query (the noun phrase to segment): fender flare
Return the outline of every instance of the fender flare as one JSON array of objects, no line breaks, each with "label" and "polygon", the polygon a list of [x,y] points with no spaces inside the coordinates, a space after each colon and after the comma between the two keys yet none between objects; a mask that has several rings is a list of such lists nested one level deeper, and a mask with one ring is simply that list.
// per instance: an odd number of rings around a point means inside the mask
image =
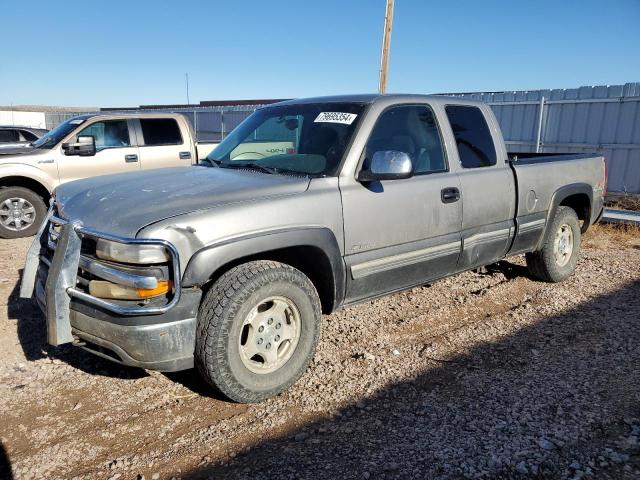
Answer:
[{"label": "fender flare", "polygon": [[17,163],[6,163],[0,166],[0,180],[9,177],[21,177],[38,183],[50,193],[55,189],[55,185],[51,182],[49,177],[36,167],[27,164]]},{"label": "fender flare", "polygon": [[228,240],[207,246],[193,254],[186,267],[182,280],[182,286],[186,288],[205,284],[214,276],[216,272],[230,263],[246,257],[250,257],[292,247],[314,247],[322,251],[329,263],[331,269],[330,276],[332,282],[330,311],[334,310],[343,302],[345,293],[346,269],[337,239],[332,231],[325,227],[301,227],[254,234]]},{"label": "fender flare", "polygon": [[560,187],[552,195],[549,208],[547,214],[545,225],[545,229],[536,248],[536,251],[540,249],[546,240],[548,232],[548,226],[555,215],[562,201],[571,196],[577,194],[584,194],[588,197],[589,201],[588,209],[585,221],[585,226],[583,227],[583,231],[589,226],[591,217],[591,211],[593,203],[593,191],[591,185],[584,183],[575,183]]}]

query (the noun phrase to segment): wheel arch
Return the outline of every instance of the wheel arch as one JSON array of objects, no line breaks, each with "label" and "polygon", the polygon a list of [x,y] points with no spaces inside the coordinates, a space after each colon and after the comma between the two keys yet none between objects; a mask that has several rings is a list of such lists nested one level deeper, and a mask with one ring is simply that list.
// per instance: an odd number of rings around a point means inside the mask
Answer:
[{"label": "wheel arch", "polygon": [[49,188],[39,181],[30,177],[17,175],[8,175],[0,178],[0,188],[5,187],[20,187],[29,189],[41,197],[47,206],[51,196]]},{"label": "wheel arch", "polygon": [[545,230],[535,250],[539,250],[544,243],[548,234],[548,227],[560,206],[567,206],[575,210],[579,220],[583,221],[581,232],[585,233],[590,225],[591,211],[593,200],[593,191],[591,185],[584,183],[576,183],[563,186],[556,190],[552,196],[547,214],[545,226]]},{"label": "wheel arch", "polygon": [[573,209],[576,213],[578,217],[582,222],[581,232],[585,233],[590,225],[591,213],[591,197],[586,193],[573,193],[564,198],[559,204],[559,206],[567,206]]},{"label": "wheel arch", "polygon": [[307,227],[296,229],[291,229],[238,238],[203,248],[194,254],[189,261],[184,272],[182,283],[185,288],[193,286],[206,286],[211,284],[232,268],[240,264],[256,260],[270,260],[282,262],[298,269],[307,275],[316,288],[321,300],[323,313],[330,313],[339,307],[344,300],[345,282],[345,267],[337,240],[331,230],[323,227]]}]

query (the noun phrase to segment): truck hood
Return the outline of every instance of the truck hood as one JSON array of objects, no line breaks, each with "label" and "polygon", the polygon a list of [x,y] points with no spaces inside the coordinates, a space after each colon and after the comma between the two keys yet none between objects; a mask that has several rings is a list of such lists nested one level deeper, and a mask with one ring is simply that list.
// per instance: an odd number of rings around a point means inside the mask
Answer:
[{"label": "truck hood", "polygon": [[13,157],[18,158],[24,155],[40,155],[48,153],[51,153],[51,150],[45,149],[37,149],[26,145],[24,146],[10,146],[0,147],[0,161],[10,161]]},{"label": "truck hood", "polygon": [[138,231],[148,225],[165,219],[199,210],[214,208],[230,203],[245,202],[269,197],[295,194],[305,192],[309,184],[309,178],[264,173],[255,171],[193,166],[161,169],[97,177],[67,183],[58,187],[55,194],[59,215],[66,219],[82,222],[83,226],[102,232],[125,237],[135,237]]}]

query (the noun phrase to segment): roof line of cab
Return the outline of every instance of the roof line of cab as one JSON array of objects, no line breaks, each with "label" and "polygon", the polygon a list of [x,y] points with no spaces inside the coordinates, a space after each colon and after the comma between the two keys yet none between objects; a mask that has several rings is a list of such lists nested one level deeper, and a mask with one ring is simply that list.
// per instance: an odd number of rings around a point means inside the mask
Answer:
[{"label": "roof line of cab", "polygon": [[392,104],[399,103],[424,102],[427,101],[431,103],[450,104],[479,105],[484,102],[457,97],[438,95],[412,94],[356,94],[354,95],[343,95],[312,97],[287,100],[262,107],[267,108],[275,106],[282,106],[302,104],[325,103],[358,103],[363,104],[386,103]]},{"label": "roof line of cab", "polygon": [[81,119],[86,120],[95,118],[100,117],[106,117],[110,118],[117,117],[125,117],[142,118],[146,117],[150,118],[159,117],[184,117],[184,114],[177,112],[161,112],[153,113],[143,112],[145,113],[137,112],[97,112],[93,113],[78,115],[69,119]]}]

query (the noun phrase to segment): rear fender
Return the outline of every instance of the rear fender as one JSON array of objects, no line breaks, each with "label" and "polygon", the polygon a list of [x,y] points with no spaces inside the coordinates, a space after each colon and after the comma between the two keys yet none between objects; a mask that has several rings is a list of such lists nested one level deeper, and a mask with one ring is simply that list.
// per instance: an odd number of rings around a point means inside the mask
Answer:
[{"label": "rear fender", "polygon": [[565,199],[573,195],[579,194],[583,194],[587,196],[589,200],[588,210],[583,228],[584,232],[589,225],[591,217],[591,210],[593,202],[593,191],[591,185],[584,183],[576,183],[563,186],[556,190],[553,194],[547,214],[544,233],[541,237],[539,244],[536,246],[535,250],[539,250],[545,243],[548,233],[548,227],[555,215],[559,207]]}]

